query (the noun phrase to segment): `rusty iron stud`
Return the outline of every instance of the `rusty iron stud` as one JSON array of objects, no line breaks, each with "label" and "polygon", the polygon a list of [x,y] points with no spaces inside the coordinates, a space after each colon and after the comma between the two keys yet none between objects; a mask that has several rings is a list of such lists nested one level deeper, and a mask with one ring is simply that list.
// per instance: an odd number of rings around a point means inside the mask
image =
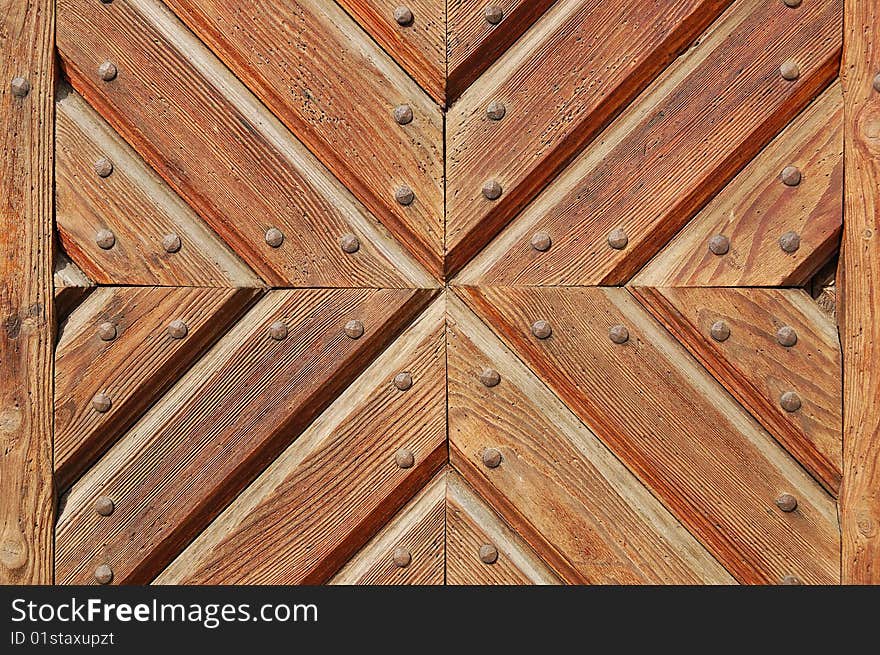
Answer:
[{"label": "rusty iron stud", "polygon": [[502,458],[501,452],[497,449],[493,447],[490,447],[483,450],[481,457],[483,464],[488,468],[496,468],[501,464]]},{"label": "rusty iron stud", "polygon": [[800,236],[797,232],[789,231],[779,237],[779,244],[781,249],[785,252],[790,254],[796,252],[800,246]]},{"label": "rusty iron stud", "polygon": [[480,380],[483,385],[490,388],[496,386],[500,383],[501,379],[499,372],[494,369],[489,368],[482,371],[479,377]]},{"label": "rusty iron stud", "polygon": [[496,100],[489,103],[486,112],[489,119],[496,121],[502,120],[506,113],[506,106],[501,102]]},{"label": "rusty iron stud", "polygon": [[110,249],[115,245],[115,236],[113,232],[105,228],[97,231],[95,238],[95,242],[100,248],[105,250]]},{"label": "rusty iron stud", "polygon": [[609,337],[614,344],[625,344],[629,339],[628,329],[622,325],[615,325],[610,328],[609,333]]},{"label": "rusty iron stud", "polygon": [[546,232],[540,231],[533,235],[530,242],[533,249],[540,252],[544,252],[550,249],[552,242],[550,235]]},{"label": "rusty iron stud", "polygon": [[163,236],[162,241],[162,248],[168,253],[176,253],[181,249],[182,243],[178,234],[170,233]]},{"label": "rusty iron stud", "polygon": [[402,469],[410,469],[414,464],[415,460],[412,451],[406,448],[400,448],[395,454],[395,461],[398,467]]},{"label": "rusty iron stud", "polygon": [[179,319],[175,319],[168,324],[166,331],[169,336],[174,339],[182,339],[188,335],[188,327],[185,322]]},{"label": "rusty iron stud", "polygon": [[496,25],[501,22],[504,16],[502,8],[496,5],[488,5],[484,10],[484,15],[485,19],[489,24]]},{"label": "rusty iron stud", "polygon": [[102,516],[110,516],[113,512],[115,508],[113,500],[107,496],[100,496],[95,500],[94,507],[96,513]]},{"label": "rusty iron stud", "polygon": [[113,0],[99,0],[104,4],[111,4]]},{"label": "rusty iron stud", "polygon": [[110,583],[113,578],[113,572],[110,566],[106,564],[97,566],[94,572],[94,579],[100,584],[105,585]]},{"label": "rusty iron stud", "polygon": [[502,192],[502,188],[498,182],[494,180],[487,180],[482,186],[482,193],[485,198],[489,200],[495,200],[501,196]]},{"label": "rusty iron stud", "polygon": [[18,76],[11,79],[11,91],[15,97],[24,98],[29,94],[31,88],[28,79]]},{"label": "rusty iron stud", "polygon": [[709,240],[708,245],[709,251],[718,256],[728,254],[730,245],[729,238],[724,235],[718,234],[713,236]]},{"label": "rusty iron stud", "polygon": [[787,513],[793,512],[798,507],[798,500],[791,494],[787,493],[783,493],[776,498],[775,503],[780,510]]},{"label": "rusty iron stud", "polygon": [[780,177],[781,181],[787,186],[793,187],[799,185],[802,179],[802,174],[798,167],[794,166],[787,166],[781,171]]},{"label": "rusty iron stud", "polygon": [[276,248],[280,247],[284,240],[284,235],[278,228],[272,227],[267,230],[265,234],[265,242],[271,247]]},{"label": "rusty iron stud", "polygon": [[106,82],[112,81],[117,77],[118,71],[116,66],[111,61],[105,61],[98,67],[98,73],[101,79]]},{"label": "rusty iron stud", "polygon": [[399,373],[394,377],[393,382],[394,386],[398,389],[402,391],[406,391],[412,387],[413,381],[411,374],[405,371]]},{"label": "rusty iron stud", "polygon": [[400,125],[405,125],[411,123],[413,119],[413,112],[411,107],[406,104],[402,104],[395,107],[393,111],[393,115],[396,122]]},{"label": "rusty iron stud", "polygon": [[104,393],[99,392],[93,396],[91,403],[94,410],[100,413],[106,413],[112,408],[112,402],[109,396]]},{"label": "rusty iron stud", "polygon": [[482,562],[486,564],[494,564],[498,558],[498,552],[496,546],[489,544],[482,544],[478,551],[479,557]]},{"label": "rusty iron stud", "polygon": [[786,60],[780,67],[780,75],[787,81],[794,81],[798,79],[800,75],[800,70],[798,64],[792,60]]},{"label": "rusty iron stud", "polygon": [[103,322],[97,327],[97,332],[101,340],[106,341],[111,341],[115,339],[117,335],[117,331],[115,325],[109,322]]},{"label": "rusty iron stud", "polygon": [[783,0],[785,5],[790,8],[796,8],[800,6],[802,2],[802,0]]},{"label": "rusty iron stud", "polygon": [[783,577],[781,583],[784,585],[802,585],[803,583],[800,578],[792,574],[788,574]]},{"label": "rusty iron stud", "polygon": [[800,409],[802,405],[801,399],[795,391],[785,391],[780,398],[780,406],[787,412],[794,412]]},{"label": "rusty iron stud", "polygon": [[348,254],[352,254],[358,251],[360,247],[360,243],[358,237],[350,232],[340,237],[339,244],[342,251]]},{"label": "rusty iron stud", "polygon": [[610,232],[607,238],[607,242],[610,247],[617,250],[622,250],[628,245],[628,237],[625,231],[619,227]]},{"label": "rusty iron stud", "polygon": [[414,192],[408,185],[402,185],[395,190],[395,199],[401,206],[409,206],[414,200]]},{"label": "rusty iron stud", "polygon": [[112,163],[109,159],[102,157],[95,161],[94,166],[94,170],[97,175],[102,178],[107,178],[113,173],[114,167]]},{"label": "rusty iron stud", "polygon": [[552,329],[549,323],[544,320],[539,320],[534,322],[531,328],[532,334],[539,339],[546,339],[550,337],[552,333]]},{"label": "rusty iron stud", "polygon": [[401,26],[408,26],[412,24],[414,19],[413,13],[407,6],[399,6],[395,8],[393,13],[395,21]]},{"label": "rusty iron stud", "polygon": [[718,342],[725,342],[730,336],[730,329],[726,322],[721,320],[714,322],[710,328],[710,334],[713,339]]},{"label": "rusty iron stud", "polygon": [[411,563],[412,557],[410,551],[403,547],[397,547],[393,554],[393,561],[396,566],[400,568],[405,568]]},{"label": "rusty iron stud", "polygon": [[785,347],[790,347],[795,345],[798,339],[796,331],[791,326],[782,326],[777,332],[776,337],[779,344]]},{"label": "rusty iron stud", "polygon": [[880,92],[880,73],[879,73],[874,77],[873,82],[873,87],[875,91]]},{"label": "rusty iron stud", "polygon": [[354,319],[347,322],[345,326],[344,330],[347,336],[353,339],[358,339],[363,335],[364,331],[364,327],[361,321]]},{"label": "rusty iron stud", "polygon": [[281,321],[274,321],[269,327],[269,335],[273,340],[280,341],[285,339],[288,335],[288,329],[285,323]]}]

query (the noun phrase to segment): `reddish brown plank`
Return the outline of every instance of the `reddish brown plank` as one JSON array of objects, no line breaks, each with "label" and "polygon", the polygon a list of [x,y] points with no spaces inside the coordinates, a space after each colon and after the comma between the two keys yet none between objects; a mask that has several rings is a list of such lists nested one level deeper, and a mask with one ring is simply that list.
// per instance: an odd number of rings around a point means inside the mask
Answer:
[{"label": "reddish brown plank", "polygon": [[[638,271],[688,220],[836,77],[840,52],[840,0],[814,0],[793,10],[781,2],[747,0],[735,3],[699,44],[672,66],[641,98],[559,176],[471,266],[462,282],[501,285],[560,285],[622,284]],[[779,68],[789,59],[798,63],[800,75],[794,82],[783,79]],[[546,232],[552,241],[549,250],[539,251],[530,246],[535,232]],[[622,230],[627,239],[617,250],[608,241],[615,230]]]},{"label": "reddish brown plank", "polygon": [[[142,413],[174,383],[206,349],[221,336],[257,297],[255,289],[160,288],[152,287],[104,287],[97,290],[66,322],[56,348],[54,465],[58,487],[65,489],[138,419]],[[185,338],[174,338],[168,332],[169,325],[180,319],[187,327]],[[92,401],[99,393],[110,400],[109,411],[96,411]]]},{"label": "reddish brown plank", "polygon": [[[249,487],[157,578],[158,583],[219,584],[237,583],[312,584],[325,582],[433,476],[446,459],[445,432],[445,376],[443,340],[443,300],[438,300],[331,405],[324,414]],[[402,370],[410,373],[413,383],[403,392],[391,382]],[[413,456],[411,466],[399,467],[397,453],[404,448]],[[373,297],[369,303],[389,303],[391,298]],[[261,553],[259,562],[252,558],[255,550]]]},{"label": "reddish brown plank", "polygon": [[[800,290],[766,289],[656,288],[638,287],[633,289],[635,295],[672,333],[791,454],[834,495],[838,493],[841,476],[842,438],[841,357],[836,326],[826,319],[812,299]],[[779,399],[787,392],[796,392],[801,403],[799,410],[785,411]],[[725,325],[714,330],[717,337],[729,336],[720,341],[713,337],[713,326],[720,321]],[[782,336],[782,344],[778,331],[789,327]]]},{"label": "reddish brown plank", "polygon": [[[448,113],[447,174],[447,270],[454,273],[512,218],[547,182],[729,4],[730,0],[651,0],[641,3],[637,13],[626,0],[562,0],[493,69],[465,92]],[[489,102],[501,102],[506,109],[502,120],[492,120],[487,114]],[[500,196],[491,201],[480,190],[488,180],[500,185]]]},{"label": "reddish brown plank", "polygon": [[[472,289],[464,293],[474,308],[588,426],[741,583],[778,583],[791,574],[805,582],[829,584],[839,581],[840,538],[834,501],[698,364],[623,289],[571,288],[563,289]],[[795,494],[798,502],[796,512],[782,512],[774,502],[783,493]],[[548,339],[537,339],[529,328],[537,320],[550,320],[552,333]],[[609,338],[610,329],[618,324],[628,329],[628,340],[620,345]]]}]

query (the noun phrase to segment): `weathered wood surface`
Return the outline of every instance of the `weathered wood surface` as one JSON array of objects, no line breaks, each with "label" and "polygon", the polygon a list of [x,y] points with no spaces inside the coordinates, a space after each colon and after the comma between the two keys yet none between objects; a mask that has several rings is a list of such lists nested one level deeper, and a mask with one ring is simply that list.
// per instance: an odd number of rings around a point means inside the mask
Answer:
[{"label": "weathered wood surface", "polygon": [[440,473],[405,507],[385,525],[379,533],[328,582],[334,585],[403,585],[444,585],[444,571],[446,560],[446,470]]},{"label": "weathered wood surface", "polygon": [[[105,287],[99,289],[75,311],[64,326],[56,348],[54,469],[58,486],[64,490],[84,471],[150,407],[234,322],[257,297],[256,289],[161,288],[151,287]],[[168,332],[169,323],[180,319],[188,326],[185,338],[173,338]],[[101,393],[112,401],[108,412],[96,411],[92,405],[94,395]],[[104,323],[112,324],[116,337],[103,341],[98,328]]]},{"label": "weathered wood surface", "polygon": [[[443,299],[439,299],[387,350],[249,487],[156,580],[161,583],[216,584],[238,583],[313,584],[327,581],[434,475],[446,459],[445,428],[445,378],[443,330]],[[395,374],[408,370],[414,383],[404,392],[392,385]],[[405,469],[397,465],[396,452],[405,447],[413,455],[413,465]],[[380,292],[370,295],[369,306],[391,302],[391,297]],[[258,562],[252,555],[261,552]]]},{"label": "weathered wood surface", "polygon": [[56,252],[53,275],[54,295],[54,306],[55,320],[58,325],[64,321],[67,317],[96,287],[95,283],[91,280],[62,252]]},{"label": "weathered wood surface", "polygon": [[840,502],[843,534],[843,582],[853,584],[875,584],[880,582],[880,417],[878,406],[880,399],[880,332],[877,314],[880,303],[880,169],[880,84],[876,76],[880,70],[880,38],[878,34],[880,11],[876,3],[845,0],[845,52],[842,74],[845,102],[845,175],[846,179],[844,244],[842,254],[844,281],[843,289],[844,433],[844,471]]},{"label": "weathered wood surface", "polygon": [[[843,104],[840,86],[836,82],[747,165],[633,280],[633,284],[656,287],[683,286],[795,286],[804,284],[838,247],[843,219]],[[780,248],[779,237],[790,230],[800,234],[800,245],[795,253],[787,253]],[[712,253],[707,246],[714,235],[725,235],[729,240],[729,252],[720,256]],[[787,186],[781,179],[781,173],[788,166],[797,166],[802,177],[798,186]]]},{"label": "weathered wood surface", "polygon": [[[781,2],[746,0],[736,3],[696,46],[678,61],[551,184],[461,276],[461,283],[493,285],[584,285],[624,283],[650,259],[677,231],[793,118],[836,77],[841,49],[839,0],[814,0],[793,11]],[[531,248],[530,239],[535,231],[546,231],[552,240],[550,249],[542,253]],[[800,78],[792,82],[782,79],[779,68],[788,59],[799,63]],[[619,228],[627,234],[628,244],[618,251],[609,246],[608,236]],[[455,189],[450,167],[450,190]],[[450,213],[456,210],[450,196]]]},{"label": "weathered wood surface", "polygon": [[[312,422],[380,351],[385,348],[428,300],[428,290],[277,290],[269,293],[176,384],[72,489],[68,497],[56,530],[56,572],[59,582],[92,582],[92,572],[102,563],[112,566],[115,582],[147,583]],[[99,516],[92,506],[98,496],[109,496],[117,505],[112,517]],[[344,327],[350,319],[363,321],[364,333],[358,340],[347,336]],[[280,341],[270,337],[269,327],[280,320],[287,326],[288,336]]]},{"label": "weathered wood surface", "polygon": [[[567,582],[584,584],[730,583],[734,580],[577,418],[484,324],[457,300],[450,300],[448,320],[449,433],[452,464],[487,498],[501,515]],[[492,447],[502,452],[502,465],[487,470],[481,460],[483,450]],[[499,372],[501,381],[497,386],[486,388],[479,376],[488,367]]]},{"label": "weathered wood surface", "polygon": [[[448,114],[446,163],[448,179],[446,197],[447,218],[446,241],[448,271],[455,272],[526,204],[612,117],[634,97],[729,4],[731,0],[654,0],[642,3],[637,13],[626,0],[560,0],[537,26],[460,97]],[[503,190],[497,200],[487,200],[480,189],[486,180],[495,180]],[[507,109],[502,120],[491,120],[487,114],[487,107],[491,101],[501,101]]]},{"label": "weathered wood surface", "polygon": [[[172,14],[154,0],[136,0],[106,4],[89,0],[59,0],[58,46],[65,72],[74,87],[259,275],[271,285],[396,287],[432,285],[429,277],[365,209],[323,167]],[[96,72],[103,61],[113,61],[119,71],[115,79],[105,83]],[[361,240],[357,253],[344,253],[337,241],[349,232]],[[266,244],[266,231],[273,227],[282,230],[284,241],[277,249]]]},{"label": "weathered wood surface", "polygon": [[[837,495],[841,477],[842,439],[841,356],[836,326],[825,317],[812,299],[804,291],[791,289],[637,288],[634,294],[755,418],[815,477],[833,494]],[[781,395],[790,391],[796,392],[802,404],[797,411],[787,412],[780,404]],[[788,347],[779,343],[777,333],[783,327],[794,328],[797,342]],[[730,336],[721,342],[711,336],[712,325],[724,321]]]},{"label": "weathered wood surface", "polygon": [[[741,583],[779,583],[786,575],[794,575],[805,582],[830,584],[839,581],[840,537],[834,500],[726,393],[718,383],[622,289],[462,289],[469,303],[540,377]],[[543,318],[552,322],[552,336],[541,341],[531,334],[530,325]],[[796,495],[798,510],[787,514],[776,507],[775,501],[783,492]],[[609,338],[609,329],[617,324],[627,327],[629,340],[619,345]]]},{"label": "weathered wood surface", "polygon": [[[272,3],[255,3],[244,0],[164,0],[342,182],[437,276],[442,271],[443,233],[443,120],[440,110],[332,0],[278,0]],[[404,207],[395,201],[395,188],[407,184],[416,196],[412,203]],[[395,123],[394,108],[403,104],[411,106],[413,120],[404,126]]]},{"label": "weathered wood surface", "polygon": [[54,336],[53,299],[52,177],[53,163],[53,110],[55,83],[54,48],[54,2],[47,0],[19,0],[4,3],[0,18],[0,43],[4,55],[0,61],[0,149],[0,319],[4,325],[0,333],[0,442],[0,568],[0,584],[51,584],[53,580],[53,530],[54,496],[52,478],[52,345]]},{"label": "weathered wood surface", "polygon": [[[61,90],[56,105],[56,221],[60,238],[66,252],[99,284],[160,286],[258,286],[263,282],[198,217],[75,92],[66,87]],[[105,250],[96,244],[96,233],[107,228],[116,236],[113,247]],[[102,178],[95,170],[96,163],[104,159],[112,164],[112,173]],[[176,235],[180,242],[177,251],[167,252],[162,241],[168,235]]]}]

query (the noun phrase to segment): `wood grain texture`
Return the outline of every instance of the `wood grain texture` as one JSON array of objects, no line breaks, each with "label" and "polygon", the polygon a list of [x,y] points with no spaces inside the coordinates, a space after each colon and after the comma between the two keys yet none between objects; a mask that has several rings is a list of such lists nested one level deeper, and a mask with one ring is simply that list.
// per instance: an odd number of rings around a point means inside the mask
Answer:
[{"label": "wood grain texture", "polygon": [[[458,474],[451,472],[448,477],[446,499],[447,529],[447,585],[519,585],[534,584],[551,585],[560,584],[559,578],[530,548],[467,484]],[[498,553],[497,561],[490,563],[481,561],[479,550],[482,545],[493,545]]]},{"label": "wood grain texture", "polygon": [[[325,582],[346,563],[411,497],[429,481],[446,460],[445,429],[445,377],[443,331],[443,300],[438,300],[357,379],[340,397],[157,578],[157,583],[216,584],[315,584]],[[404,369],[413,377],[413,386],[403,393],[392,384],[393,377]],[[414,466],[403,469],[396,464],[395,452],[404,447],[413,452]],[[391,302],[377,293],[370,304]],[[257,551],[262,554],[257,562],[252,555]]]},{"label": "wood grain texture", "polygon": [[[793,11],[781,2],[749,0],[735,3],[694,48],[672,66],[538,197],[498,239],[474,262],[461,282],[491,285],[621,285],[639,270],[688,220],[833,80],[838,71],[840,47],[840,0],[814,0]],[[533,232],[546,231],[554,242],[547,252],[538,252],[529,246]],[[800,78],[792,83],[781,78],[779,67],[790,58],[799,64]],[[617,228],[626,231],[629,245],[617,251],[608,246],[608,235]]]},{"label": "wood grain texture", "polygon": [[[0,150],[0,318],[4,327],[0,332],[0,435],[0,551],[0,584],[51,584],[53,580],[53,539],[54,495],[52,477],[52,346],[54,335],[53,296],[52,180],[53,160],[53,109],[55,82],[54,45],[54,2],[47,0],[18,0],[4,3],[0,18],[0,43],[4,55],[0,61]],[[30,90],[23,97],[12,92],[15,78],[25,79]]]},{"label": "wood grain texture", "polygon": [[[566,404],[741,583],[777,583],[792,573],[807,583],[833,584],[839,580],[840,539],[834,500],[747,414],[689,354],[644,311],[625,289],[489,289],[461,291],[471,305]],[[537,319],[551,320],[553,333],[546,341],[533,338],[528,327]],[[773,501],[785,492],[798,497],[797,511],[784,514]],[[629,340],[620,346],[609,339],[609,329],[619,323],[628,328]]]},{"label": "wood grain texture", "polygon": [[[634,294],[755,418],[815,477],[835,496],[839,490],[842,464],[842,438],[841,357],[837,330],[805,292],[793,289],[637,288],[633,289]],[[787,391],[797,392],[803,406],[795,412],[787,412],[780,405],[780,396]],[[778,344],[776,333],[784,325],[795,329],[798,341],[790,348]],[[730,329],[730,337],[720,343],[710,336],[711,325],[723,320]]]},{"label": "wood grain texture", "polygon": [[845,103],[845,226],[842,256],[843,284],[844,440],[844,471],[840,502],[843,537],[843,582],[851,584],[875,584],[880,582],[880,412],[877,407],[880,396],[880,338],[877,313],[880,308],[880,182],[880,96],[872,86],[880,68],[879,8],[876,3],[845,0],[845,51],[842,75]]},{"label": "wood grain texture", "polygon": [[[102,287],[74,312],[64,326],[56,348],[54,467],[58,486],[64,490],[142,415],[234,322],[257,297],[256,289],[161,288],[151,287]],[[184,339],[175,339],[168,334],[167,327],[174,320],[183,320],[189,331]],[[103,413],[93,410],[92,399],[98,392],[107,395],[112,403],[109,411]],[[110,341],[101,340],[97,327],[105,321],[114,325],[117,337]]]},{"label": "wood grain texture", "polygon": [[[446,85],[447,101],[450,105],[459,95],[505,51],[552,5],[555,0],[496,0],[490,3],[482,3],[471,0],[447,0],[446,5],[447,17],[446,32],[446,66],[447,76]],[[485,19],[485,9],[490,4],[503,10],[503,20],[494,26]]]},{"label": "wood grain texture", "polygon": [[[71,490],[56,531],[56,572],[59,582],[92,582],[92,571],[101,564],[111,565],[116,583],[143,583],[152,579],[270,462],[291,443],[354,377],[391,341],[429,298],[426,290],[279,290],[269,293],[178,382]],[[92,507],[98,495],[110,496],[117,506],[111,517],[100,517]],[[342,327],[354,317],[362,321],[366,332],[359,340],[347,337]],[[277,342],[267,332],[274,321],[283,321],[288,327],[288,338]]]},{"label": "wood grain texture", "polygon": [[91,280],[61,251],[56,251],[53,275],[55,320],[57,324],[62,323],[73,310],[96,288],[95,283]]},{"label": "wood grain texture", "polygon": [[[263,282],[198,217],[75,92],[64,86],[56,102],[56,223],[64,249],[99,284],[159,286],[259,286]],[[115,245],[109,250],[101,249],[94,239],[100,229],[110,229],[115,235]],[[168,253],[163,247],[163,237],[175,233],[182,243],[178,252]],[[94,163],[105,158],[113,164],[112,173],[104,179],[96,173]]]},{"label": "wood grain texture", "polygon": [[[635,96],[729,4],[731,0],[647,0],[635,13],[627,0],[560,0],[525,37],[460,97],[447,116],[447,270],[453,274],[493,236]],[[498,182],[504,192],[493,202],[482,196],[481,187],[489,178]],[[504,119],[492,121],[485,112],[489,103],[496,100],[507,106]]]},{"label": "wood grain texture", "polygon": [[[544,560],[567,582],[601,584],[728,584],[735,581],[553,393],[460,302],[450,300],[448,323],[449,423],[451,461]],[[481,462],[482,451],[489,446],[502,452],[502,465],[488,470]],[[499,371],[502,380],[496,387],[486,388],[478,377],[486,367]]]},{"label": "wood grain texture", "polygon": [[[442,272],[443,238],[443,118],[440,110],[332,0],[277,0],[271,3],[255,3],[244,0],[164,0],[218,56],[219,56],[334,174],[436,276]],[[414,118],[408,125],[397,125],[392,110],[399,104],[410,104]],[[415,191],[415,202],[405,207],[395,201],[394,191],[403,184]]]},{"label": "wood grain texture", "polygon": [[[705,286],[795,286],[805,284],[838,246],[843,221],[843,110],[840,86],[836,82],[828,89],[745,167],[664,249],[634,277],[632,284],[652,287]],[[799,250],[788,254],[780,248],[778,238],[787,231],[797,232],[801,238]],[[708,248],[709,239],[719,233],[730,239],[730,251],[722,256],[714,255]],[[797,166],[803,176],[799,185],[792,187],[781,182],[780,173],[788,166]]]},{"label": "wood grain texture", "polygon": [[336,0],[340,5],[379,43],[436,102],[442,105],[446,100],[446,70],[445,37],[446,16],[445,3],[438,0],[407,0],[406,5],[413,13],[413,22],[405,27],[396,23],[393,10],[402,5],[399,0]]},{"label": "wood grain texture", "polygon": [[839,251],[836,256],[832,257],[811,279],[806,286],[806,290],[814,300],[819,308],[833,324],[838,325],[838,298],[837,279],[839,270],[840,256]]},{"label": "wood grain texture", "polygon": [[[270,285],[395,287],[433,285],[429,276],[351,195],[172,14],[155,0],[133,0],[108,4],[86,0],[60,0],[57,36],[62,65],[74,88],[102,115],[236,253]],[[361,248],[352,255],[342,252],[337,240],[348,232],[359,237]],[[103,61],[114,61],[119,73],[111,82],[103,82],[96,71]],[[285,237],[281,246],[273,249],[264,241],[267,229],[279,228]]]},{"label": "wood grain texture", "polygon": [[[343,569],[327,583],[334,585],[444,585],[446,504],[446,471],[443,470],[405,507],[348,562]],[[402,567],[395,564],[394,557],[398,549],[402,549],[411,555],[410,563]]]}]

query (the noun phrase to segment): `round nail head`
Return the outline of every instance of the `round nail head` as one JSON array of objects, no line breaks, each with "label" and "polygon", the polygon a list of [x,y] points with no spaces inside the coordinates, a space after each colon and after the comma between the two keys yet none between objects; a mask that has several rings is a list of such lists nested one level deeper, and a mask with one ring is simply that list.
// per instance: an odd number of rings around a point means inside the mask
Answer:
[{"label": "round nail head", "polygon": [[113,572],[109,565],[103,564],[95,568],[94,577],[99,584],[105,585],[110,583],[113,578]]},{"label": "round nail head", "polygon": [[163,236],[162,241],[162,248],[168,253],[176,253],[181,249],[182,243],[180,237],[174,233],[170,233]]},{"label": "round nail head", "polygon": [[414,19],[413,13],[407,6],[399,6],[394,9],[394,20],[401,26],[408,26],[412,24]]},{"label": "round nail head", "polygon": [[401,206],[409,206],[414,200],[414,192],[409,186],[405,185],[397,188],[395,192],[395,199]]},{"label": "round nail head", "polygon": [[874,78],[873,83],[873,87],[875,91],[880,92],[880,73],[878,73]]},{"label": "round nail head", "polygon": [[726,322],[721,320],[714,322],[710,328],[710,334],[713,339],[718,342],[725,342],[730,336],[730,329]]},{"label": "round nail head", "polygon": [[114,324],[109,322],[102,322],[98,327],[97,331],[99,336],[101,340],[106,341],[111,341],[116,338],[117,332],[116,328]]},{"label": "round nail head", "polygon": [[792,574],[788,574],[782,578],[782,585],[801,585],[803,584],[800,578]]},{"label": "round nail head", "polygon": [[496,5],[488,5],[484,10],[484,15],[485,19],[489,24],[496,25],[501,22],[504,16],[502,8]]},{"label": "round nail head", "polygon": [[364,327],[361,321],[354,319],[347,322],[345,326],[344,330],[347,336],[353,339],[358,339],[363,335],[364,331]]},{"label": "round nail head", "polygon": [[784,3],[787,7],[792,8],[796,8],[800,6],[802,2],[802,0],[784,0]]},{"label": "round nail head", "polygon": [[265,240],[267,244],[271,247],[275,248],[280,247],[284,240],[284,235],[278,228],[272,227],[267,230],[265,234]]},{"label": "round nail head", "polygon": [[482,187],[482,193],[485,198],[489,200],[495,200],[501,196],[502,189],[499,183],[494,180],[487,180]]},{"label": "round nail head", "polygon": [[780,404],[783,409],[788,412],[794,412],[800,409],[802,405],[801,399],[796,392],[788,391],[782,394],[780,398]]},{"label": "round nail head", "polygon": [[534,322],[531,328],[532,334],[539,339],[546,339],[550,337],[552,333],[552,329],[549,323],[544,320],[539,320]]},{"label": "round nail head", "polygon": [[352,254],[358,251],[360,247],[360,243],[358,237],[353,234],[349,233],[342,236],[339,241],[339,244],[342,251],[348,254]]},{"label": "round nail head", "polygon": [[708,245],[709,251],[716,255],[721,256],[727,254],[729,251],[730,243],[728,238],[724,235],[719,234],[712,236],[709,240]]},{"label": "round nail head", "polygon": [[489,119],[496,121],[500,120],[506,115],[506,106],[501,102],[496,100],[489,103],[486,113]]},{"label": "round nail head", "polygon": [[795,252],[799,249],[800,243],[800,236],[797,232],[789,231],[779,237],[779,244],[781,249],[785,252],[790,254]]},{"label": "round nail head", "polygon": [[413,381],[411,374],[405,371],[399,373],[394,377],[393,382],[394,385],[398,390],[405,391],[412,387]]},{"label": "round nail head", "polygon": [[402,469],[410,469],[414,464],[414,455],[408,448],[400,448],[395,454],[395,460],[398,467]]},{"label": "round nail head", "polygon": [[802,179],[801,171],[795,166],[786,166],[782,171],[780,177],[783,183],[787,186],[793,187],[799,185]]},{"label": "round nail head", "polygon": [[106,61],[98,67],[98,73],[101,79],[108,82],[113,80],[117,77],[118,71],[116,66],[112,62]]},{"label": "round nail head", "polygon": [[497,370],[489,368],[482,371],[479,377],[480,380],[483,385],[490,388],[498,385],[501,380],[501,376]]},{"label": "round nail head", "polygon": [[103,393],[98,393],[94,395],[91,403],[94,410],[100,413],[105,413],[111,409],[112,402],[109,396]]},{"label": "round nail head", "polygon": [[112,248],[115,244],[115,236],[113,232],[107,229],[101,229],[96,232],[95,240],[96,244],[102,249],[107,250]]},{"label": "round nail head", "polygon": [[796,344],[798,339],[796,331],[791,326],[782,326],[777,332],[776,337],[779,344],[785,347],[791,347]]},{"label": "round nail head", "polygon": [[625,231],[618,227],[610,232],[607,239],[608,244],[612,249],[620,250],[624,249],[628,243],[628,237]]},{"label": "round nail head", "polygon": [[182,339],[188,335],[188,327],[185,322],[179,319],[175,319],[168,324],[167,332],[169,336],[174,339]]},{"label": "round nail head", "polygon": [[113,512],[115,507],[111,498],[107,496],[101,496],[96,499],[94,506],[96,513],[102,516],[110,516]]},{"label": "round nail head", "polygon": [[787,493],[783,493],[775,499],[775,503],[780,510],[787,513],[793,512],[798,507],[798,500],[791,494]]},{"label": "round nail head", "polygon": [[494,564],[498,558],[498,552],[496,547],[490,544],[484,544],[480,546],[478,553],[481,561],[486,564]]},{"label": "round nail head", "polygon": [[483,464],[488,468],[497,468],[500,464],[502,460],[502,455],[498,449],[492,447],[484,449],[481,457]]},{"label": "round nail head", "polygon": [[546,232],[541,231],[534,234],[531,239],[531,245],[533,249],[540,252],[544,252],[550,249],[552,242],[550,235]]},{"label": "round nail head", "polygon": [[411,107],[406,104],[402,104],[395,107],[393,111],[394,118],[397,123],[401,125],[405,125],[411,123],[413,119],[413,113]]},{"label": "round nail head", "polygon": [[629,339],[628,329],[622,325],[615,325],[610,328],[609,333],[609,337],[614,344],[625,344]]},{"label": "round nail head", "polygon": [[798,79],[800,75],[800,70],[798,64],[792,60],[788,60],[781,65],[780,70],[781,76],[787,81],[794,81]]},{"label": "round nail head", "polygon": [[410,552],[405,548],[399,547],[395,549],[393,556],[393,561],[396,566],[400,568],[405,568],[411,563],[412,557]]},{"label": "round nail head", "polygon": [[26,97],[30,91],[30,83],[25,77],[14,77],[11,82],[11,89],[14,96],[21,98]]},{"label": "round nail head", "polygon": [[285,323],[281,321],[274,321],[269,327],[269,335],[273,340],[280,341],[285,339],[288,335],[288,329]]},{"label": "round nail head", "polygon": [[94,166],[94,170],[97,175],[102,178],[108,178],[113,172],[114,168],[112,163],[109,159],[102,157],[95,161]]}]

